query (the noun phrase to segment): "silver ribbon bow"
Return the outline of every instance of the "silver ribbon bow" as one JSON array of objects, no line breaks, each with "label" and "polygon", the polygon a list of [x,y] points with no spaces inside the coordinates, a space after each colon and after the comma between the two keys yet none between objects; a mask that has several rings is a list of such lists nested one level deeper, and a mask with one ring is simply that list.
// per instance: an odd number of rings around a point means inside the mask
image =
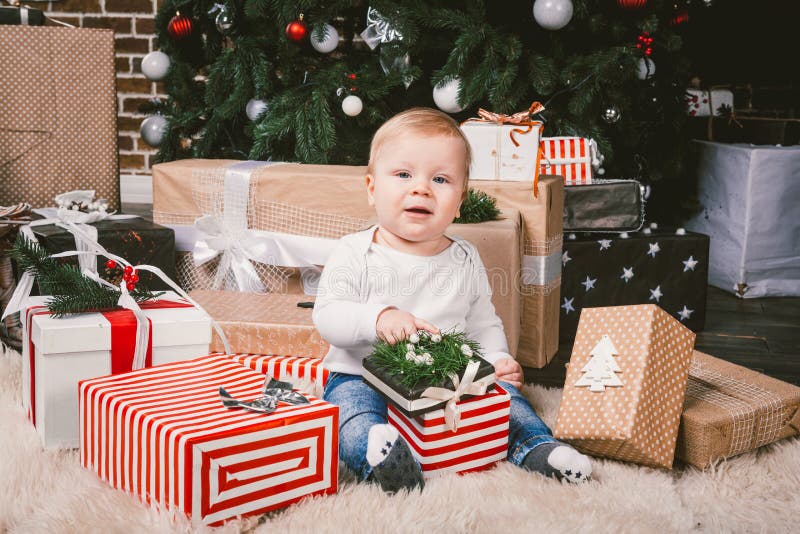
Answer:
[{"label": "silver ribbon bow", "polygon": [[380,12],[369,6],[367,13],[367,26],[360,34],[365,43],[373,50],[382,43],[386,43],[403,40],[403,34],[391,25],[391,24]]},{"label": "silver ribbon bow", "polygon": [[292,389],[292,385],[287,382],[278,381],[271,377],[267,377],[262,394],[263,396],[250,401],[241,401],[236,399],[231,395],[222,387],[219,388],[219,394],[222,404],[227,408],[241,408],[255,412],[268,414],[274,412],[280,403],[295,405],[309,404],[310,402],[306,397]]},{"label": "silver ribbon bow", "polygon": [[429,387],[422,393],[422,397],[434,399],[447,402],[444,409],[445,423],[448,429],[454,432],[458,430],[461,414],[460,408],[457,404],[463,395],[482,395],[486,393],[488,387],[494,380],[493,374],[487,377],[490,381],[482,380],[474,381],[480,366],[479,361],[473,360],[468,364],[463,376],[460,378],[453,372],[449,376],[454,386],[453,390],[445,388],[435,387]]}]

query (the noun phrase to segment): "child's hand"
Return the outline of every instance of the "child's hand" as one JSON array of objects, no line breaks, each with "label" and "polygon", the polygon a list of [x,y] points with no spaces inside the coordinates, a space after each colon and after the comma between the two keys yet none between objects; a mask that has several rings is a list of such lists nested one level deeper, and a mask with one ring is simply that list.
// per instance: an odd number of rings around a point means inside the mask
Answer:
[{"label": "child's hand", "polygon": [[440,333],[438,328],[423,320],[407,312],[394,308],[387,308],[379,314],[376,324],[376,330],[379,337],[391,345],[408,338],[411,334],[415,333],[419,330],[425,330],[433,334]]},{"label": "child's hand", "polygon": [[497,380],[507,382],[518,389],[521,388],[523,379],[523,371],[521,366],[516,360],[509,358],[503,358],[495,362],[494,367]]}]

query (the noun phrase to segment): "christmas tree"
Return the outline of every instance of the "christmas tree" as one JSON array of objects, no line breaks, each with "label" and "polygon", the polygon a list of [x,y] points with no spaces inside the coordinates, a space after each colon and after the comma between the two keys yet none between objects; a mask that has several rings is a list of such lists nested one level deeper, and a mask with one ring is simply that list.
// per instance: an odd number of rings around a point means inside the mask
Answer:
[{"label": "christmas tree", "polygon": [[152,135],[160,145],[159,162],[190,157],[275,160],[333,164],[366,164],[370,136],[387,117],[413,106],[438,106],[459,121],[474,116],[478,108],[509,114],[527,109],[533,100],[545,103],[546,110],[534,118],[544,121],[544,136],[576,135],[595,139],[605,159],[603,178],[638,178],[647,183],[674,183],[680,172],[686,140],[682,138],[686,78],[681,35],[689,8],[703,0],[541,0],[490,2],[478,0],[323,1],[313,0],[163,0],[156,21],[159,51],[165,55],[152,79],[163,76],[168,99],[153,106],[166,120],[159,118],[164,136]]},{"label": "christmas tree", "polygon": [[621,369],[614,358],[617,353],[617,351],[608,335],[603,335],[601,339],[591,351],[591,358],[582,369],[583,375],[575,384],[576,387],[589,387],[590,391],[601,392],[605,390],[605,387],[619,386],[623,385],[616,373],[621,372]]}]

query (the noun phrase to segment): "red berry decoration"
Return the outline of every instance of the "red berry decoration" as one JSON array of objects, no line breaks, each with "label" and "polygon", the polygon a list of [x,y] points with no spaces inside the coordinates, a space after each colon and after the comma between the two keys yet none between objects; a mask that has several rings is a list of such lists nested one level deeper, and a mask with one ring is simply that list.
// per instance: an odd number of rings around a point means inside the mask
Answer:
[{"label": "red berry decoration", "polygon": [[192,32],[192,22],[190,18],[177,12],[176,15],[168,22],[167,31],[171,37],[176,40],[181,40],[189,36]]},{"label": "red berry decoration", "polygon": [[127,290],[129,291],[133,291],[135,288],[135,283],[131,282],[127,282],[126,285]]},{"label": "red berry decoration", "polygon": [[652,48],[653,38],[649,36],[649,32],[644,32],[637,37],[637,48],[643,51],[644,55],[648,57],[652,55]]},{"label": "red berry decoration", "polygon": [[131,276],[131,282],[136,283],[139,281],[139,277],[138,273],[134,271]]},{"label": "red berry decoration", "polygon": [[116,260],[110,259],[106,261],[105,265],[107,269],[115,269],[117,266]]},{"label": "red berry decoration", "polygon": [[355,80],[357,77],[358,76],[354,73],[349,73],[348,75],[347,73],[347,78],[351,80]]},{"label": "red berry decoration", "polygon": [[133,272],[133,267],[129,265],[128,265],[124,267],[123,271],[125,275],[130,276]]},{"label": "red berry decoration", "polygon": [[639,9],[643,7],[647,4],[647,0],[617,0],[617,5],[623,9],[634,10]]},{"label": "red berry decoration", "polygon": [[299,42],[306,38],[308,32],[308,28],[306,24],[303,20],[304,15],[300,14],[297,20],[290,22],[286,27],[285,32],[288,39],[295,42]]},{"label": "red berry decoration", "polygon": [[123,280],[127,282],[130,282],[131,280],[131,275],[128,273],[124,273],[123,276]]},{"label": "red berry decoration", "polygon": [[679,26],[684,24],[689,21],[689,15],[688,10],[684,9],[683,10],[676,12],[670,21],[670,26]]}]

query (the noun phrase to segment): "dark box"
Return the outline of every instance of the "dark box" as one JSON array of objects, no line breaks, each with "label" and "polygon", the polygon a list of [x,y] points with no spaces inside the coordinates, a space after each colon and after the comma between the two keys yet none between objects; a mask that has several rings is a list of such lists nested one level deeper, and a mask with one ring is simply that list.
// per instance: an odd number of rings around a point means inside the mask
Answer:
[{"label": "dark box", "polygon": [[[105,220],[91,224],[98,229],[98,242],[110,252],[122,257],[133,265],[146,264],[160,268],[170,279],[175,280],[175,242],[174,231],[145,219],[138,217],[129,219]],[[32,228],[39,243],[51,254],[75,250],[75,239],[67,230],[55,225],[32,226]],[[140,281],[150,289],[170,289],[167,285],[150,272],[139,272]],[[98,272],[106,278],[105,258],[98,256]],[[67,258],[70,263],[77,264],[77,258]]]},{"label": "dark box", "polygon": [[41,10],[33,8],[21,8],[10,6],[0,6],[0,24],[7,25],[19,25],[40,26],[44,24],[44,16]]},{"label": "dark box", "polygon": [[648,229],[631,234],[626,238],[616,234],[583,234],[574,239],[565,239],[562,260],[561,302],[559,336],[562,341],[575,338],[580,312],[582,308],[642,304],[657,304],[694,332],[704,328],[708,272],[709,239],[707,235],[690,232],[680,235],[673,231],[652,231]]},{"label": "dark box", "polygon": [[644,218],[644,208],[641,184],[634,180],[594,180],[590,185],[568,186],[564,188],[564,208],[563,227],[564,231],[615,232],[636,231],[642,226]]},{"label": "dark box", "polygon": [[[422,399],[421,395],[427,388],[432,386],[453,389],[452,381],[441,383],[434,383],[427,381],[421,381],[413,388],[408,388],[400,383],[398,379],[376,363],[370,356],[362,361],[363,380],[402,412],[406,416],[412,418],[445,407],[446,402],[438,402],[432,399]],[[495,370],[492,364],[481,358],[476,358],[480,364],[475,381],[494,374]],[[462,395],[462,399],[469,399],[473,395]],[[462,370],[460,377],[464,375]]]}]

